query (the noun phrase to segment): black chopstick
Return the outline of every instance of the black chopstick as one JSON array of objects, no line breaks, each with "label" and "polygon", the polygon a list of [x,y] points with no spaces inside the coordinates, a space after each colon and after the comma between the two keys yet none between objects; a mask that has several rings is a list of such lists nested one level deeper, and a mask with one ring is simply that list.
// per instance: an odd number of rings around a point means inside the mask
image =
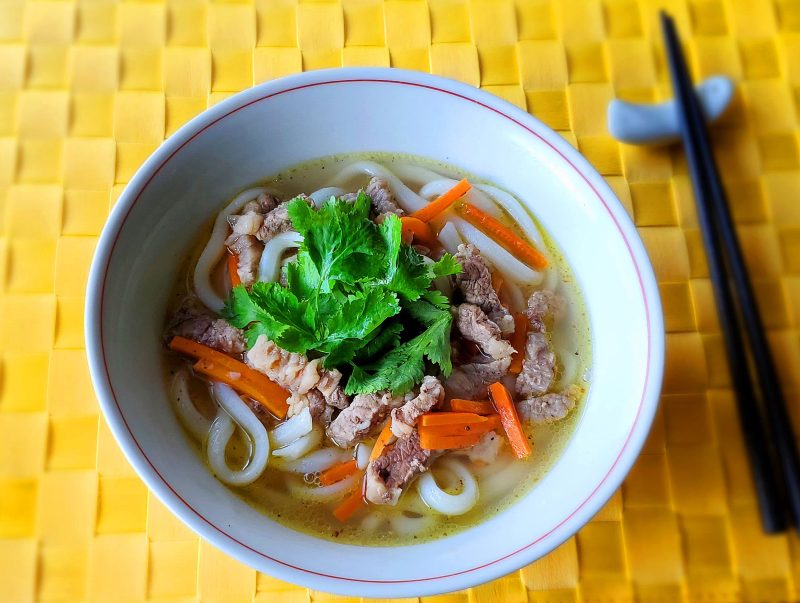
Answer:
[{"label": "black chopstick", "polygon": [[[706,245],[710,273],[721,323],[739,412],[765,531],[778,532],[786,528],[785,499],[779,481],[780,476],[786,489],[791,516],[796,526],[800,526],[800,462],[787,410],[757,307],[712,151],[701,107],[694,92],[672,19],[662,11],[661,19],[684,145],[697,201],[698,218]],[[746,332],[757,382],[752,379],[742,331]],[[760,386],[761,400],[769,427],[769,434],[760,407],[755,385]],[[770,440],[775,444],[774,452],[770,445]]]}]

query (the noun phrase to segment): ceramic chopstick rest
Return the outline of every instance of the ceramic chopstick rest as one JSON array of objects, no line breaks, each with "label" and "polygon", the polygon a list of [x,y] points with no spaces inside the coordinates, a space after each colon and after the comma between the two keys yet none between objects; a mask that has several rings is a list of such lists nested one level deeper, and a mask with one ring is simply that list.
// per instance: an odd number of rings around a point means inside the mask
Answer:
[{"label": "ceramic chopstick rest", "polygon": [[[608,128],[612,136],[622,142],[641,145],[648,144],[666,144],[678,141],[680,137],[677,111],[675,101],[671,100],[658,104],[640,104],[614,99],[608,106]],[[734,85],[731,79],[726,76],[713,76],[696,85],[696,91],[708,123],[719,118],[731,102],[734,92]]]}]

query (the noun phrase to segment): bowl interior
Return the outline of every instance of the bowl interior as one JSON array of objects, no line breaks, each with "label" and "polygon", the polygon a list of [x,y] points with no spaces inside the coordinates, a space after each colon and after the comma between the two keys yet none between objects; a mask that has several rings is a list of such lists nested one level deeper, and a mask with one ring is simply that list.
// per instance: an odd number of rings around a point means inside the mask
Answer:
[{"label": "bowl interior", "polygon": [[[190,123],[148,161],[122,196],[101,241],[91,279],[87,329],[93,375],[108,421],[128,456],[150,486],[180,517],[220,548],[273,575],[324,590],[365,595],[413,595],[457,589],[506,573],[551,550],[591,517],[616,488],[640,448],[651,419],[660,380],[661,351],[660,312],[654,280],[641,245],[622,208],[596,173],[557,135],[504,102],[459,84],[416,74],[366,70],[358,78],[322,73],[267,84],[236,96]],[[563,251],[584,294],[591,327],[593,362],[591,386],[584,411],[571,440],[555,467],[527,496],[505,512],[472,529],[443,540],[409,547],[375,549],[335,544],[289,530],[260,515],[214,479],[188,443],[168,402],[159,349],[167,299],[180,265],[201,227],[233,194],[268,175],[314,157],[364,151],[397,151],[439,159],[477,174],[515,194],[528,205]]]}]

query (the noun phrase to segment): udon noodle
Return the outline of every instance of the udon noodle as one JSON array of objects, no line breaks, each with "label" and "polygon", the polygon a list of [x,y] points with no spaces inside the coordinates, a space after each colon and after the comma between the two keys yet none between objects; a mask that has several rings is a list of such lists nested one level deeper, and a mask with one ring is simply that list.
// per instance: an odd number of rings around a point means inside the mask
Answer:
[{"label": "udon noodle", "polygon": [[[291,199],[304,192],[313,212],[328,207],[331,198],[357,204],[355,192],[366,189],[377,179],[405,217],[418,212],[459,184],[464,174],[445,164],[406,156],[375,154],[367,156],[336,156],[297,166],[237,195],[222,208],[187,264],[190,277],[178,279],[168,332],[213,349],[212,335],[233,328],[235,343],[225,340],[215,348],[229,355],[221,363],[242,361],[288,390],[288,415],[280,419],[235,384],[248,376],[228,367],[227,383],[214,380],[214,367],[187,366],[181,355],[164,354],[170,376],[169,389],[176,414],[214,475],[269,518],[324,538],[369,545],[396,545],[445,536],[480,522],[523,496],[552,465],[568,440],[579,411],[589,364],[589,332],[579,292],[559,251],[523,203],[499,187],[469,177],[473,187],[460,199],[507,228],[542,255],[542,265],[535,267],[484,228],[451,207],[429,223],[437,250],[416,246],[424,265],[438,271],[445,250],[463,264],[467,248],[476,249],[492,273],[492,286],[496,288],[506,316],[517,315],[515,324],[499,321],[493,345],[472,338],[459,323],[473,306],[462,277],[443,274],[430,276],[430,288],[450,304],[455,321],[452,342],[453,376],[425,361],[426,381],[417,380],[406,396],[385,394],[386,414],[366,420],[366,428],[350,443],[341,446],[334,425],[370,394],[338,396],[351,368],[328,372],[324,352],[305,355],[281,351],[281,359],[296,363],[282,372],[293,376],[289,386],[254,360],[255,352],[272,343],[249,335],[246,347],[236,329],[225,323],[233,306],[230,281],[244,285],[234,289],[257,300],[255,283],[288,288],[299,257],[318,244],[284,223],[277,232],[262,235],[270,220],[265,205],[270,198]],[[498,379],[518,401],[526,396],[517,373],[531,369],[529,365],[514,370],[500,353],[511,348],[514,333],[527,313],[532,325],[545,324],[529,310],[537,290],[562,304],[557,320],[547,318],[546,353],[552,355],[551,380],[529,408],[517,407],[527,440],[534,443],[534,453],[521,460],[504,419],[472,413],[472,421],[493,421],[494,428],[472,444],[423,455],[425,467],[402,485],[402,493],[390,504],[373,504],[368,491],[352,518],[341,522],[338,510],[368,484],[370,471],[412,432],[422,439],[425,427],[420,417],[408,427],[397,421],[404,404],[423,398],[429,378],[441,396],[427,412],[446,413],[460,396],[455,373],[485,370],[493,361],[506,367]],[[566,417],[553,420],[561,395],[572,396]],[[251,273],[242,270],[243,256],[255,249]],[[201,312],[186,319],[186,299],[194,300]],[[526,421],[527,411],[547,414],[547,419]],[[229,259],[233,244],[252,246]],[[387,214],[371,214],[379,229]],[[470,402],[487,405],[485,393]],[[274,320],[254,311],[253,320]],[[391,467],[379,476],[390,481]],[[330,481],[335,472],[342,471],[342,478]],[[189,324],[203,328],[190,333]],[[388,447],[380,441],[388,433]]]}]

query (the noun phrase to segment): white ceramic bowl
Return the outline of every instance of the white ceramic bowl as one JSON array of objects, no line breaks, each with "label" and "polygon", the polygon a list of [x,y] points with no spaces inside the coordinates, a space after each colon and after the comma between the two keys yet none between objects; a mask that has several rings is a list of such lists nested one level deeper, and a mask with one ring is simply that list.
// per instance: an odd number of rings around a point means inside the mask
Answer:
[{"label": "white ceramic bowl", "polygon": [[[244,563],[285,580],[323,591],[374,597],[409,597],[462,589],[509,573],[551,551],[591,518],[619,486],[643,445],[656,409],[663,368],[663,324],[657,286],[647,256],[628,215],[602,178],[576,150],[542,123],[498,97],[457,82],[420,73],[390,69],[360,68],[309,72],[262,84],[233,96],[194,118],[161,146],[138,171],[116,204],[100,239],[90,276],[86,307],[86,339],[93,382],[108,424],[130,462],[157,497],[203,538]],[[202,226],[234,193],[266,176],[313,157],[370,150],[403,152],[440,159],[491,180],[526,202],[564,252],[585,296],[591,325],[593,375],[584,410],[568,446],[549,474],[525,497],[508,510],[467,531],[427,544],[379,549],[338,544],[295,532],[260,515],[217,481],[191,449],[167,400],[159,350],[168,294],[183,258]]]}]

